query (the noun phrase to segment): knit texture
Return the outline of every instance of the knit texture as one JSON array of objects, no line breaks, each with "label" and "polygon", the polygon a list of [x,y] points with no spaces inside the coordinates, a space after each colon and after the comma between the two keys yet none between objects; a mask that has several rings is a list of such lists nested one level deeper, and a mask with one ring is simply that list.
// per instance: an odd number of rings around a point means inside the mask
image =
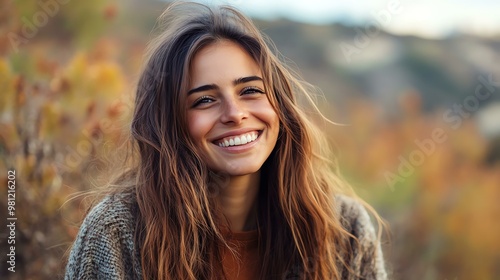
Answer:
[{"label": "knit texture", "polygon": [[[82,225],[71,250],[66,269],[65,280],[79,279],[142,279],[140,259],[140,252],[135,250],[134,243],[135,220],[129,203],[119,195],[113,195],[105,198],[89,212]],[[345,269],[342,273],[342,279],[352,280],[357,279],[369,279],[380,280],[387,279],[381,247],[377,240],[375,231],[368,214],[364,207],[354,199],[343,196],[337,196],[336,202],[341,215],[342,224],[350,233],[357,237],[359,244],[353,241],[351,246],[355,249],[351,258],[344,260],[349,264],[352,271]]]},{"label": "knit texture", "polygon": [[353,249],[352,257],[346,261],[350,266],[351,271],[344,268],[342,275],[342,279],[350,280],[361,279],[367,279],[382,280],[387,278],[382,250],[374,228],[369,216],[366,210],[359,202],[352,198],[344,196],[337,196],[337,203],[340,208],[341,220],[344,228],[357,238],[357,243],[351,238],[351,246]]}]

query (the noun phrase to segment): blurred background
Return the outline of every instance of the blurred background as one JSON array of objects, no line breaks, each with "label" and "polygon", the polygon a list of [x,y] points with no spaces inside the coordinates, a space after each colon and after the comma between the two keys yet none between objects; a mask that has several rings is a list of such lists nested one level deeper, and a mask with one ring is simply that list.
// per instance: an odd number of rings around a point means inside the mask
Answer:
[{"label": "blurred background", "polygon": [[[305,80],[319,88],[325,96],[319,98],[321,110],[332,120],[341,124],[326,129],[336,151],[342,174],[352,185],[360,196],[373,205],[390,226],[391,238],[385,242],[385,253],[393,279],[500,279],[500,81],[500,2],[484,0],[440,1],[380,0],[364,1],[250,1],[235,0],[231,1],[199,1],[210,4],[231,4],[251,16]],[[138,77],[145,45],[152,36],[151,31],[156,19],[167,5],[166,1],[110,0],[73,1],[69,0],[16,1],[0,0],[0,161],[1,279],[53,279],[62,277],[67,250],[75,236],[86,209],[81,197],[64,204],[75,193],[99,187],[120,159],[131,114],[135,83]],[[16,169],[16,273],[8,272],[7,215],[7,170]]]}]

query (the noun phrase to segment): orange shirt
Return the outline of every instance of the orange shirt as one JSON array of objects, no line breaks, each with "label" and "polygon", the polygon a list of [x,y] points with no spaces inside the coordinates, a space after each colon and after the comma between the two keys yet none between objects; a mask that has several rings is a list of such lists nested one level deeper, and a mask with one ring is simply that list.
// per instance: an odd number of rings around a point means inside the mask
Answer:
[{"label": "orange shirt", "polygon": [[260,259],[258,251],[258,230],[254,230],[250,231],[227,233],[228,242],[232,245],[234,244],[238,257],[235,257],[226,247],[222,252],[222,263],[227,279],[232,280],[254,280],[259,278],[261,267]]}]

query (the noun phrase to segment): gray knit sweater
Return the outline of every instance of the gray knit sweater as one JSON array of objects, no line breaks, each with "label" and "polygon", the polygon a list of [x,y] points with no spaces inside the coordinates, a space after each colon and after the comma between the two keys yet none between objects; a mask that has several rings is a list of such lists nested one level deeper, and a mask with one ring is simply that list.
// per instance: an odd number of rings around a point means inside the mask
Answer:
[{"label": "gray knit sweater", "polygon": [[[92,209],[85,219],[71,250],[66,269],[65,279],[142,279],[140,259],[140,254],[134,247],[134,237],[135,221],[129,204],[116,195],[107,197]],[[361,246],[359,251],[355,249],[353,256],[350,260],[346,260],[350,265],[354,274],[344,269],[342,279],[388,279],[385,271],[384,262],[380,245],[377,241],[375,231],[368,215],[364,207],[353,199],[343,196],[338,196],[337,201],[345,228],[358,238]]]}]

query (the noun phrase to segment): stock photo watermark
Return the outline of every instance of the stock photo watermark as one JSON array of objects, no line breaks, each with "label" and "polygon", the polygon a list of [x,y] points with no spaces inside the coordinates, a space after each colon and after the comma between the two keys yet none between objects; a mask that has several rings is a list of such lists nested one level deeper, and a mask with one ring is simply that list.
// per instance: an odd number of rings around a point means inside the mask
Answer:
[{"label": "stock photo watermark", "polygon": [[371,14],[371,18],[362,28],[356,27],[354,29],[356,34],[351,43],[349,42],[342,41],[339,46],[347,62],[352,62],[352,56],[362,53],[362,49],[368,48],[374,38],[380,34],[381,30],[387,27],[393,22],[393,18],[401,14],[403,10],[403,7],[400,0],[391,0],[387,3],[385,8],[376,12],[372,11]]},{"label": "stock photo watermark", "polygon": [[[409,153],[407,157],[400,155],[398,158],[399,163],[396,173],[388,171],[384,173],[385,180],[392,191],[394,187],[397,183],[403,182],[413,174],[417,168],[424,164],[427,158],[433,154],[438,146],[446,142],[449,138],[445,128],[436,127],[432,132],[430,137],[423,139],[415,139],[414,142],[417,147]],[[483,75],[478,77],[478,83],[473,94],[469,95],[460,103],[455,103],[443,113],[442,118],[445,123],[448,124],[451,129],[456,130],[461,127],[463,121],[471,117],[473,113],[479,110],[481,102],[490,98],[500,86],[500,81],[495,81],[491,73],[486,79]]]},{"label": "stock photo watermark", "polygon": [[73,170],[82,164],[85,160],[92,152],[94,148],[104,143],[106,134],[110,133],[114,128],[113,123],[114,121],[109,118],[105,117],[98,121],[99,127],[98,131],[91,131],[85,128],[81,130],[81,135],[84,137],[75,145],[77,146],[66,145],[63,150],[64,154],[62,161],[56,161],[56,165],[60,170],[64,172],[68,172]]},{"label": "stock photo watermark", "polygon": [[19,33],[11,32],[8,33],[8,36],[11,46],[16,53],[19,51],[19,47],[24,44],[28,43],[30,39],[34,38],[38,33],[40,29],[47,25],[50,19],[57,15],[60,10],[61,6],[67,4],[72,0],[45,0],[41,1],[37,1],[40,9],[36,12],[30,17],[21,17],[22,25]]},{"label": "stock photo watermark", "polygon": [[16,170],[12,169],[7,171],[7,210],[6,226],[8,234],[7,235],[7,263],[8,265],[7,270],[10,272],[16,272],[16,228],[17,224],[16,209]]},{"label": "stock photo watermark", "polygon": [[[64,172],[70,172],[74,170],[83,163],[92,152],[94,148],[105,143],[105,136],[115,130],[116,128],[114,123],[118,121],[113,118],[109,117],[104,117],[98,121],[98,129],[94,131],[83,127],[80,134],[84,137],[74,146],[70,145],[66,145],[63,150],[63,156],[56,161],[56,165],[58,169]],[[133,98],[129,95],[125,94],[120,96],[114,103],[121,107],[120,112],[129,112],[133,111]],[[106,156],[102,156],[100,159],[107,160]]]},{"label": "stock photo watermark", "polygon": [[[98,131],[91,131],[85,128],[81,130],[81,135],[84,137],[74,146],[70,145],[66,145],[63,150],[63,157],[56,161],[56,164],[59,169],[64,172],[70,172],[74,170],[84,162],[92,152],[93,148],[98,146],[104,143],[106,134],[111,133],[114,128],[113,124],[116,120],[106,117],[104,117],[98,121],[99,129]],[[168,77],[169,73],[160,71],[154,69],[146,68],[141,78],[148,82],[143,83],[139,82],[135,94],[130,94],[123,94],[115,102],[122,105],[121,112],[134,112],[134,107],[135,95],[137,93],[153,91],[159,90],[164,80]],[[108,160],[105,156],[101,159]]]}]

